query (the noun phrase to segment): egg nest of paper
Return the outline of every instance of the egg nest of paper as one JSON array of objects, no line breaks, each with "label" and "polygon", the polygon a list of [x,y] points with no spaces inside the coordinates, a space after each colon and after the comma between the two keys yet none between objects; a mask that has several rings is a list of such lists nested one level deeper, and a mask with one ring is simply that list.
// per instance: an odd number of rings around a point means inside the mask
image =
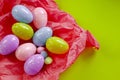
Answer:
[{"label": "egg nest of paper", "polygon": [[[78,26],[73,17],[72,17],[68,14],[66,12],[62,11],[58,8],[58,5],[53,1],[55,0],[9,0],[0,0],[0,39],[1,40],[5,35],[10,34],[12,33],[11,28],[12,25],[16,22],[13,18],[11,14],[12,7],[18,4],[21,4],[25,6],[31,10],[31,12],[34,8],[38,7],[42,7],[47,11],[48,17],[48,21],[47,25],[52,28],[54,34],[52,35],[60,37],[66,41],[67,41],[70,47],[68,52],[64,54],[60,55],[56,55],[54,54],[48,53],[53,59],[53,63],[49,65],[44,65],[43,69],[36,75],[34,76],[30,76],[25,73],[23,68],[24,62],[19,61],[16,59],[14,54],[11,54],[7,56],[4,56],[0,55],[0,79],[3,80],[58,80],[59,78],[59,74],[66,70],[76,59],[83,50],[87,47],[94,47],[97,49],[99,48],[99,44],[98,43],[88,30],[85,30],[79,26]],[[33,23],[29,24],[34,28],[35,32],[36,30],[34,26]],[[21,41],[21,43],[24,43],[24,41]]]}]

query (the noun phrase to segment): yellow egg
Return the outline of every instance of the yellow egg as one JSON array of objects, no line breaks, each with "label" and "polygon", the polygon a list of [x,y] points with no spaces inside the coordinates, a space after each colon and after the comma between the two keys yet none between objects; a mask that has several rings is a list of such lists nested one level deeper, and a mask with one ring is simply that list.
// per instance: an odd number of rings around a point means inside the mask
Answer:
[{"label": "yellow egg", "polygon": [[23,40],[30,40],[32,37],[34,33],[34,32],[31,26],[27,24],[19,22],[15,23],[12,25],[12,30],[13,34],[14,34],[18,37]]},{"label": "yellow egg", "polygon": [[44,64],[51,64],[53,61],[54,60],[50,57],[46,57],[44,62],[46,63]]},{"label": "yellow egg", "polygon": [[62,54],[66,53],[69,49],[69,47],[68,43],[64,40],[58,37],[50,37],[46,42],[46,48],[47,48],[49,52],[56,54]]}]

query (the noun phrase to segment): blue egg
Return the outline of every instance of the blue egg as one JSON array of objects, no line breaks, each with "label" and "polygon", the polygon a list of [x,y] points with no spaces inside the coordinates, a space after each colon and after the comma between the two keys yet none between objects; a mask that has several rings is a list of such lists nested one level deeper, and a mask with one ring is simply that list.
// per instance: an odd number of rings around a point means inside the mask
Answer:
[{"label": "blue egg", "polygon": [[42,51],[40,54],[41,54],[45,59],[48,55],[46,51]]},{"label": "blue egg", "polygon": [[37,46],[44,46],[46,42],[46,40],[52,36],[53,32],[51,28],[49,27],[43,27],[41,28],[37,31],[35,33],[33,37],[33,43]]},{"label": "blue egg", "polygon": [[18,21],[26,23],[31,23],[33,21],[33,17],[32,13],[29,9],[22,5],[18,5],[14,6],[12,10],[12,14],[13,18],[17,20]]}]

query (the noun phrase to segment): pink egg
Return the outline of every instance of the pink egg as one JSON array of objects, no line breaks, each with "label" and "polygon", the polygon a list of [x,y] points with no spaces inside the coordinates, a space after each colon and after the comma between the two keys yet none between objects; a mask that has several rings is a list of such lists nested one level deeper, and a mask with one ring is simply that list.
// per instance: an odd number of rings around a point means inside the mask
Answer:
[{"label": "pink egg", "polygon": [[37,49],[37,53],[40,53],[46,48],[42,47],[38,47]]},{"label": "pink egg", "polygon": [[41,26],[42,27],[46,26],[48,18],[47,15],[47,13],[44,8],[40,7],[38,7],[34,9],[33,12],[34,19],[33,20],[34,25],[38,30]]},{"label": "pink egg", "polygon": [[15,53],[16,58],[21,61],[24,61],[28,59],[28,58],[36,53],[36,46],[34,44],[30,43],[25,43],[21,45],[17,48],[17,49]]}]

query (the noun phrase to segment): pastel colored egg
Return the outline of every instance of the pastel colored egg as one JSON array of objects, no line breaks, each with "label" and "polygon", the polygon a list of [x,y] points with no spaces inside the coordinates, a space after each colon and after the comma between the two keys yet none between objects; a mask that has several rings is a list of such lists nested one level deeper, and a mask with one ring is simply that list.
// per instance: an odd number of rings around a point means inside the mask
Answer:
[{"label": "pastel colored egg", "polygon": [[28,59],[28,58],[36,53],[36,46],[34,44],[30,43],[25,43],[21,45],[17,48],[17,49],[15,53],[16,58],[21,61],[24,61]]},{"label": "pastel colored egg", "polygon": [[51,28],[49,27],[43,27],[41,28],[37,31],[35,33],[33,37],[33,43],[37,46],[44,46],[46,42],[46,40],[52,36],[53,32]]},{"label": "pastel colored egg", "polygon": [[46,51],[45,51],[41,51],[40,55],[41,54],[45,59],[48,55]]},{"label": "pastel colored egg", "polygon": [[69,47],[68,43],[64,40],[58,37],[51,37],[47,40],[46,45],[46,47],[48,50],[49,51],[52,53],[57,54],[62,54],[66,53],[69,49]]},{"label": "pastel colored egg", "polygon": [[26,7],[22,5],[15,5],[12,9],[12,14],[13,18],[17,20],[18,21],[26,23],[31,23],[33,20],[33,16],[31,11]]},{"label": "pastel colored egg", "polygon": [[43,56],[39,54],[36,54],[27,59],[24,65],[24,71],[29,75],[34,75],[38,73],[43,67],[44,63],[44,57]]},{"label": "pastel colored egg", "polygon": [[50,57],[46,57],[45,60],[45,64],[51,64],[53,61],[54,60]]},{"label": "pastel colored egg", "polygon": [[46,26],[48,20],[47,15],[47,13],[44,8],[40,7],[38,7],[34,9],[33,12],[34,19],[33,20],[34,26],[38,29],[42,27]]},{"label": "pastel colored egg", "polygon": [[12,32],[21,39],[24,40],[30,40],[33,36],[34,32],[31,26],[27,24],[23,23],[14,23],[12,26]]},{"label": "pastel colored egg", "polygon": [[2,55],[6,55],[10,54],[16,50],[16,49],[19,45],[19,39],[14,35],[10,34],[6,36],[0,41],[0,54]]},{"label": "pastel colored egg", "polygon": [[46,48],[42,47],[38,47],[37,49],[37,53],[40,53]]}]

